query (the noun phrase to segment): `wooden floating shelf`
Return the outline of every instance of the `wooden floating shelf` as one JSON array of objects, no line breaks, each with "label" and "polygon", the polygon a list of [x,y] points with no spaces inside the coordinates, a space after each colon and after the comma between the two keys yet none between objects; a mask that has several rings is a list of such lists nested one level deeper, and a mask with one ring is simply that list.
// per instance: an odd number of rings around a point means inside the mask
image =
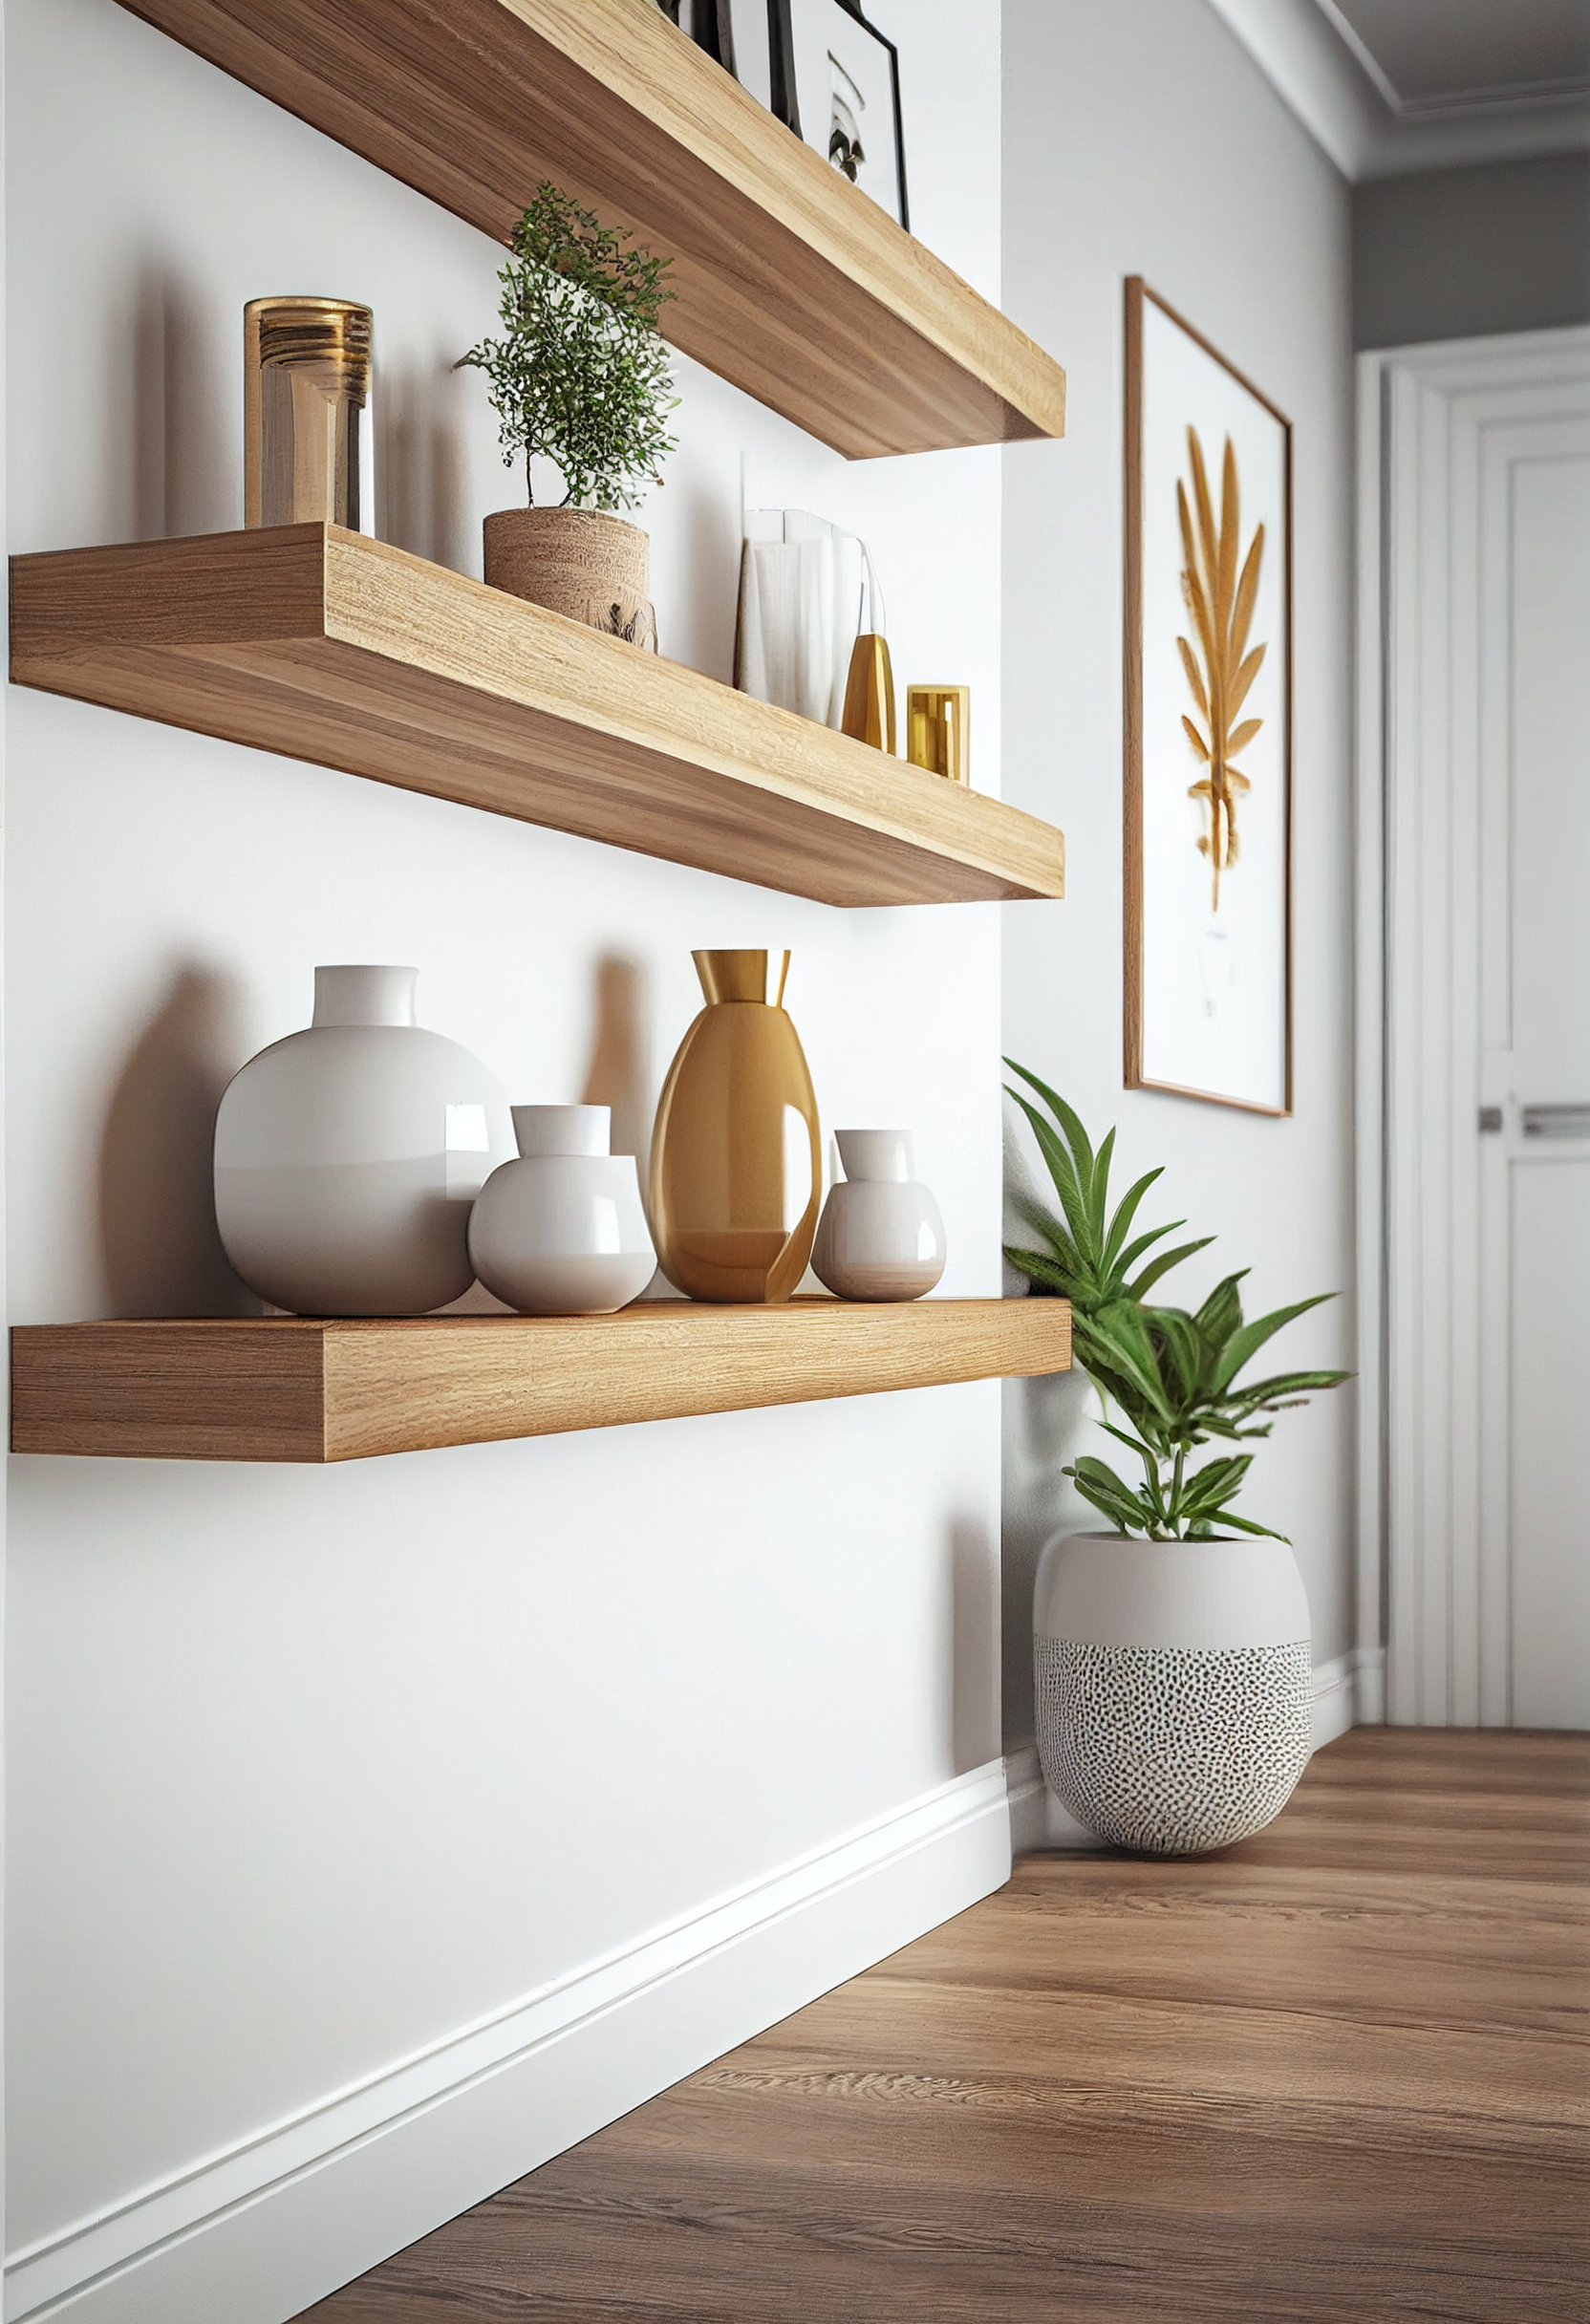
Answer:
[{"label": "wooden floating shelf", "polygon": [[538,183],[550,178],[674,261],[662,329],[681,350],[845,454],[856,458],[1063,434],[1065,375],[1054,361],[823,158],[789,132],[647,0],[123,0],[133,12],[504,244]]},{"label": "wooden floating shelf", "polygon": [[53,1454],[322,1463],[394,1452],[1069,1368],[1070,1305],[1060,1299],[950,1300],[868,1305],[807,1298],[781,1306],[712,1306],[680,1302],[646,1302],[610,1317],[565,1319],[452,1317],[392,1322],[284,1319],[98,1323],[16,1327],[11,1334],[12,1451]]},{"label": "wooden floating shelf", "polygon": [[356,533],[315,524],[26,556],[11,560],[11,679],[25,684],[836,905],[862,906],[1060,896],[1064,892],[1064,838],[1039,820],[660,657]]}]

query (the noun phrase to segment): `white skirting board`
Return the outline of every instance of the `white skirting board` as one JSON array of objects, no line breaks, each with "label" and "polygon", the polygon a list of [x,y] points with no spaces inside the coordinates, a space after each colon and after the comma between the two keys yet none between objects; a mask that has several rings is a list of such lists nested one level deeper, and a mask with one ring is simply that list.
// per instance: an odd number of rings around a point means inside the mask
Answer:
[{"label": "white skirting board", "polygon": [[[1318,1750],[1356,1725],[1382,1724],[1385,1717],[1385,1651],[1380,1648],[1354,1650],[1313,1670],[1314,1749]],[[1029,1747],[1006,1756],[1013,1852],[1017,1854],[1034,1850],[1093,1847],[1093,1837],[1074,1820],[1043,1782],[1035,1747]]]},{"label": "white skirting board", "polygon": [[9,2259],[5,2271],[6,2324],[278,2324],[387,2256],[1000,1886],[1011,1870],[1011,1828],[1005,1762],[993,1760],[813,1854],[408,2059],[300,2116]]}]

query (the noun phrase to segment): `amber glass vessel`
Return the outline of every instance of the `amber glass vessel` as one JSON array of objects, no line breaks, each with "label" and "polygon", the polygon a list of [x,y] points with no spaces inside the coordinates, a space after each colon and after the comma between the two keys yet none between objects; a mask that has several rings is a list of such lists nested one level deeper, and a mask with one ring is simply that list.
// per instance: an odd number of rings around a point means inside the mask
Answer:
[{"label": "amber glass vessel", "polygon": [[808,1263],[821,1198],[821,1143],[816,1098],[798,1035],[782,1003],[790,955],[757,951],[697,951],[694,957],[708,1006],[693,1022],[671,1066],[659,1100],[652,1146],[650,1188],[653,1231],[662,1269],[678,1289],[695,1299],[719,1302],[771,1303],[788,1299]]},{"label": "amber glass vessel", "polygon": [[251,527],[321,521],[359,530],[371,482],[361,475],[361,419],[370,393],[372,321],[371,309],[350,302],[304,295],[253,300],[245,308],[245,523]]}]

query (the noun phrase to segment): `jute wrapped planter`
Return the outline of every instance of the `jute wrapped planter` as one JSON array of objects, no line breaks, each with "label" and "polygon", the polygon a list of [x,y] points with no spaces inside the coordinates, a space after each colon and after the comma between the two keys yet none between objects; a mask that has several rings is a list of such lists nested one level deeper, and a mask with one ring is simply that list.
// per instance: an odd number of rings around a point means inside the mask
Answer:
[{"label": "jute wrapped planter", "polygon": [[1044,1777],[1073,1817],[1101,1839],[1138,1853],[1181,1857],[1222,1847],[1261,1829],[1281,1812],[1313,1748],[1310,1622],[1305,1591],[1289,1546],[1265,1539],[1156,1543],[1109,1534],[1057,1537],[1043,1550],[1035,1596],[1034,1641],[1037,1739]]},{"label": "jute wrapped planter", "polygon": [[655,613],[649,598],[649,539],[642,529],[608,513],[581,509],[528,507],[496,512],[483,520],[485,582],[593,628],[656,651]]}]

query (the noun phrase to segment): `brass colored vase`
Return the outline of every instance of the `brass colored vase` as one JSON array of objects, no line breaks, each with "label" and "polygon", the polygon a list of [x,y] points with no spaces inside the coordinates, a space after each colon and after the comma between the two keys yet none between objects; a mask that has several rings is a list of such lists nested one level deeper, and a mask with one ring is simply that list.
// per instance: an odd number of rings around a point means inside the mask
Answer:
[{"label": "brass colored vase", "polygon": [[670,1069],[658,1104],[652,1147],[650,1187],[653,1232],[661,1266],[672,1282],[692,1299],[727,1303],[774,1303],[789,1299],[811,1254],[821,1197],[821,1141],[815,1094],[798,1035],[782,1003],[790,955],[759,951],[698,951],[693,955],[708,1004],[690,1026]]}]

